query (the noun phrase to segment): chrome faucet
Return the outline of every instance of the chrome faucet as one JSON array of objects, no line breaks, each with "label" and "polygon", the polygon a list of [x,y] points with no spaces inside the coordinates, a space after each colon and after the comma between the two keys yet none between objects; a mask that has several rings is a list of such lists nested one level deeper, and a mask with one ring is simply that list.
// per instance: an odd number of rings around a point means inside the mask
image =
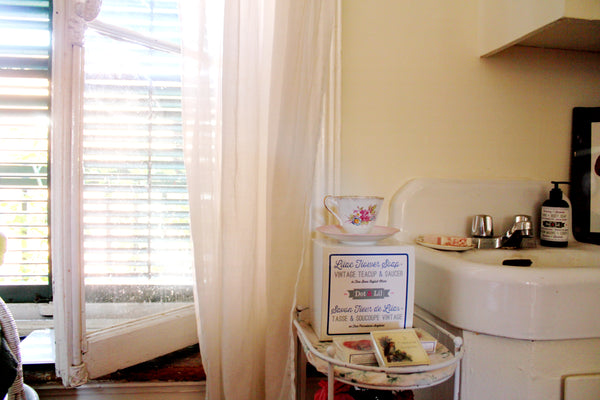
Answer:
[{"label": "chrome faucet", "polygon": [[487,215],[477,215],[473,217],[471,231],[472,240],[476,248],[485,249],[512,248],[530,248],[535,247],[535,241],[532,221],[530,216],[526,215],[516,215],[512,224],[505,233],[497,237],[493,235],[493,224],[491,216]]}]

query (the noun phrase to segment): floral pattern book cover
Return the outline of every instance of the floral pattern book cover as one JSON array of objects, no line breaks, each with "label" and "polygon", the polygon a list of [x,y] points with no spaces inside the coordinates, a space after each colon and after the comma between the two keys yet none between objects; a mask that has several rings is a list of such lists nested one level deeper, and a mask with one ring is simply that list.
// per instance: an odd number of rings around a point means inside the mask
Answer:
[{"label": "floral pattern book cover", "polygon": [[375,347],[375,352],[378,362],[381,367],[390,367],[416,365],[425,365],[430,364],[430,360],[414,329],[405,329],[371,332],[372,341]]}]

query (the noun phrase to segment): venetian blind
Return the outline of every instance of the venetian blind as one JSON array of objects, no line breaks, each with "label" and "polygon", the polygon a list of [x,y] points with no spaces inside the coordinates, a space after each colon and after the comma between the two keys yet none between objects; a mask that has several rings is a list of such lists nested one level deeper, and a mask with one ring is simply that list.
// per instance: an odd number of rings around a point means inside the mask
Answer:
[{"label": "venetian blind", "polygon": [[51,284],[49,262],[48,215],[48,180],[49,105],[51,6],[50,1],[36,0],[0,0],[0,225],[0,229],[8,238],[7,251],[0,272],[0,294],[7,301],[27,301],[50,297]]},{"label": "venetian blind", "polygon": [[162,49],[177,49],[179,41],[179,24],[176,0],[146,1],[104,1],[98,21],[88,27],[85,40],[85,69],[83,159],[84,260],[86,284],[152,285],[191,285],[192,264],[187,189],[183,157],[183,141],[181,122],[180,54]]}]

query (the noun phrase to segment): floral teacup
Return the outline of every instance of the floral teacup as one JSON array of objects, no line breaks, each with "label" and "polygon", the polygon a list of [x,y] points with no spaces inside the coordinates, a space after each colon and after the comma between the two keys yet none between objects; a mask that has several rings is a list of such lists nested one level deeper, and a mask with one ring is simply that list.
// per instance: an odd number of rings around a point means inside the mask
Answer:
[{"label": "floral teacup", "polygon": [[370,232],[375,225],[377,215],[383,203],[383,198],[372,196],[326,196],[324,199],[324,204],[326,208],[337,220],[339,224],[345,232],[352,234],[365,234]]}]

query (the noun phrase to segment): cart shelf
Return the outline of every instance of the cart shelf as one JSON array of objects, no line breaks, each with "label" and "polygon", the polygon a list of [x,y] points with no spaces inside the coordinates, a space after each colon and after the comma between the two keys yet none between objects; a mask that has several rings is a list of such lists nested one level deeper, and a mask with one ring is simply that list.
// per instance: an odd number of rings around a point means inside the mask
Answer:
[{"label": "cart shelf", "polygon": [[[328,399],[333,400],[333,380],[364,388],[384,390],[406,390],[427,388],[444,382],[454,375],[454,399],[458,400],[458,396],[460,373],[460,363],[464,352],[462,338],[452,334],[434,322],[415,313],[414,318],[414,327],[426,330],[439,340],[434,353],[429,354],[431,363],[426,365],[386,368],[375,366],[360,365],[347,363],[335,358],[335,348],[331,342],[319,341],[312,327],[308,322],[298,319],[294,321],[295,328],[302,352],[299,352],[299,368],[299,374],[305,374],[305,360],[309,362],[320,372],[328,375]],[[442,342],[451,343],[452,351],[447,348]],[[306,378],[300,375],[299,382],[303,380],[305,385]],[[300,388],[299,393],[304,393],[304,388]]]}]

